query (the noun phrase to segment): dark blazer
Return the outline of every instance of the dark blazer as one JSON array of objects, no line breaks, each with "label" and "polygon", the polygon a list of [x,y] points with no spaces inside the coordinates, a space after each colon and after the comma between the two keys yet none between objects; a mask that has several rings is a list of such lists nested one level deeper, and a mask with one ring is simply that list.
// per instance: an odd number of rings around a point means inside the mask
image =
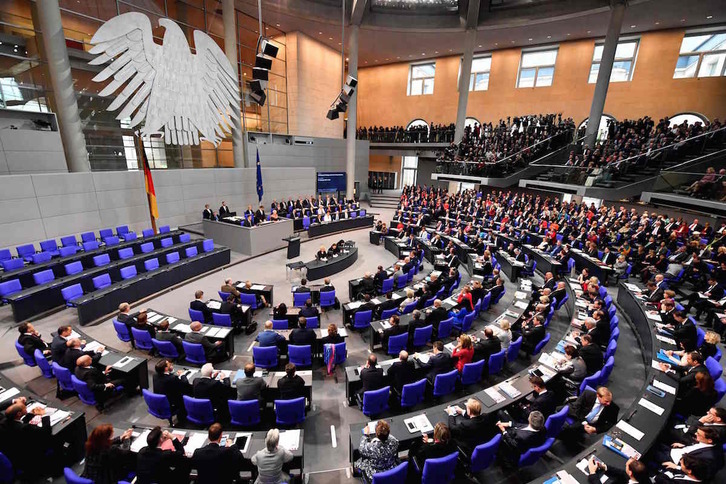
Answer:
[{"label": "dark blazer", "polygon": [[183,408],[183,395],[192,395],[192,387],[185,376],[178,377],[174,374],[163,374],[165,375],[153,374],[153,385],[154,393],[165,395],[169,401],[171,406],[177,408]]},{"label": "dark blazer", "polygon": [[[597,392],[590,390],[586,390],[570,405],[569,416],[577,422],[584,421],[587,416],[592,410],[595,404],[597,396]],[[617,421],[619,410],[618,405],[611,401],[610,405],[606,406],[601,412],[597,422],[593,425],[599,434],[610,429]]]},{"label": "dark blazer", "polygon": [[683,394],[694,385],[695,381],[695,375],[699,372],[708,372],[708,368],[702,364],[692,367],[676,366],[672,368],[678,373],[679,383],[679,394]]},{"label": "dark blazer", "polygon": [[84,355],[89,355],[92,359],[92,363],[97,363],[101,357],[101,353],[97,353],[90,351],[84,351],[80,349],[76,348],[68,348],[65,353],[62,362],[58,363],[72,371],[76,368],[76,362],[78,358]]},{"label": "dark blazer", "polygon": [[317,338],[316,332],[314,330],[306,328],[305,329],[297,328],[292,330],[289,336],[289,344],[294,345],[309,345],[313,347]]},{"label": "dark blazer", "polygon": [[603,354],[599,347],[593,343],[587,346],[582,346],[579,351],[581,356],[585,362],[588,375],[592,375],[603,367]]},{"label": "dark blazer", "polygon": [[421,366],[428,369],[427,374],[427,379],[433,384],[436,376],[449,371],[452,369],[452,360],[450,356],[444,352],[442,352],[435,355],[432,354],[426,364],[422,364]]},{"label": "dark blazer", "polygon": [[33,357],[35,349],[39,349],[42,352],[48,349],[48,345],[39,337],[34,335],[28,334],[23,334],[18,337],[18,342],[23,346],[24,350],[29,356]]},{"label": "dark blazer", "polygon": [[387,374],[393,382],[393,388],[400,394],[404,385],[411,383],[415,381],[415,366],[413,362],[409,360],[405,362],[399,360],[393,363],[388,369]]},{"label": "dark blazer", "polygon": [[175,475],[185,475],[184,471],[178,472],[172,472],[172,468],[178,470],[183,467],[188,467],[184,454],[184,448],[179,440],[173,437],[172,442],[174,446],[174,450],[163,450],[157,447],[151,447],[147,446],[141,449],[137,455],[136,480],[137,484],[149,484],[154,483],[165,484],[175,482]]},{"label": "dark blazer", "polygon": [[228,399],[234,399],[231,388],[228,383],[228,379],[225,379],[224,382],[209,378],[199,377],[193,380],[193,398],[206,399],[211,400],[212,404],[215,409],[226,409]]},{"label": "dark blazer", "polygon": [[230,211],[229,207],[225,205],[226,206],[220,206],[218,212],[220,216],[220,217],[229,215],[231,211]]},{"label": "dark blazer", "polygon": [[115,318],[120,322],[124,324],[129,328],[129,332],[130,332],[130,328],[136,324],[136,318],[138,315],[138,313],[129,314],[121,313]]},{"label": "dark blazer", "polygon": [[522,349],[528,352],[532,352],[538,343],[544,339],[546,335],[546,331],[543,325],[538,326],[532,326],[522,331]]},{"label": "dark blazer", "polygon": [[286,375],[278,380],[278,388],[282,399],[293,399],[303,397],[305,396],[305,383],[303,378],[298,375],[294,375],[291,379],[288,375]]},{"label": "dark blazer", "polygon": [[365,367],[360,372],[360,379],[362,383],[362,393],[367,391],[381,389],[384,385],[383,369],[378,366],[374,367],[375,368]]},{"label": "dark blazer", "polygon": [[105,385],[108,381],[106,375],[98,369],[92,366],[87,367],[79,367],[75,369],[75,376],[80,380],[85,382],[94,395],[100,395],[106,390]]},{"label": "dark blazer", "polygon": [[544,416],[546,418],[555,413],[557,405],[557,399],[554,391],[547,391],[542,394],[538,394],[529,405],[529,412],[536,411],[540,411]]},{"label": "dark blazer", "polygon": [[375,312],[377,318],[381,318],[383,311],[395,308],[399,306],[398,300],[392,298],[385,300],[380,304]]},{"label": "dark blazer", "polygon": [[495,335],[490,338],[485,337],[477,341],[477,342],[474,346],[474,354],[473,361],[486,360],[488,365],[489,356],[500,351],[501,351],[501,342],[498,337]]},{"label": "dark blazer", "polygon": [[498,430],[495,424],[497,420],[496,411],[487,415],[481,415],[471,418],[465,415],[448,416],[448,424],[452,437],[458,445],[467,455],[471,454],[476,446],[489,441],[497,434]]},{"label": "dark blazer", "polygon": [[697,348],[697,329],[690,319],[687,319],[683,324],[676,324],[673,332],[673,336],[679,346],[682,344],[682,347],[687,351],[695,351]]},{"label": "dark blazer", "polygon": [[382,336],[381,335],[383,349],[386,351],[388,350],[388,344],[390,337],[403,334],[407,332],[406,328],[404,328],[400,325],[392,325],[391,327],[384,330]]},{"label": "dark blazer", "polygon": [[414,443],[409,452],[409,459],[414,459],[418,465],[420,469],[422,469],[427,459],[441,458],[458,451],[456,445],[453,441],[451,441],[444,443],[436,443],[424,444],[421,439],[417,439]]},{"label": "dark blazer", "polygon": [[183,349],[182,340],[180,336],[176,334],[169,331],[157,331],[155,338],[160,341],[170,341],[175,347],[181,356],[182,352],[183,354]]},{"label": "dark blazer", "polygon": [[546,439],[546,433],[544,429],[537,432],[533,431],[525,430],[526,425],[515,425],[504,432],[502,439],[503,447],[499,448],[502,453],[504,458],[515,463],[523,453],[532,448],[543,444]]},{"label": "dark blazer", "polygon": [[433,333],[434,339],[438,333],[438,329],[440,322],[449,318],[448,312],[444,307],[434,308],[426,317],[425,320],[426,325],[433,325]]},{"label": "dark blazer", "polygon": [[216,351],[217,347],[218,346],[213,343],[205,336],[201,333],[190,332],[185,335],[184,340],[190,343],[194,343],[202,345],[208,358]]},{"label": "dark blazer", "polygon": [[610,326],[608,322],[604,317],[598,321],[593,329],[588,332],[592,337],[595,344],[602,346],[607,346],[610,335]]},{"label": "dark blazer", "polygon": [[211,443],[196,450],[192,457],[192,467],[197,470],[198,476],[196,480],[197,484],[214,484],[231,483],[237,480],[240,471],[244,462],[243,456],[236,444],[229,447],[221,447],[215,443]]},{"label": "dark blazer", "polygon": [[500,286],[495,285],[491,288],[490,292],[491,296],[491,303],[493,303],[505,289],[504,285]]},{"label": "dark blazer", "polygon": [[343,337],[336,333],[337,334],[335,334],[331,336],[327,335],[322,338],[321,339],[321,345],[330,344],[336,344],[344,342],[345,340]]},{"label": "dark blazer", "polygon": [[194,310],[201,311],[204,315],[205,321],[200,322],[207,322],[212,320],[212,311],[203,301],[194,299],[190,304],[189,307]]},{"label": "dark blazer", "polygon": [[312,317],[318,317],[320,313],[319,312],[317,308],[313,307],[306,307],[308,306],[304,307],[300,310],[299,315],[307,318]]},{"label": "dark blazer", "polygon": [[68,348],[67,345],[67,340],[57,334],[56,336],[54,336],[50,346],[52,360],[58,363],[58,364],[62,364],[63,358]]},{"label": "dark blazer", "polygon": [[203,219],[211,220],[214,219],[213,211],[210,209],[204,209],[203,212]]}]

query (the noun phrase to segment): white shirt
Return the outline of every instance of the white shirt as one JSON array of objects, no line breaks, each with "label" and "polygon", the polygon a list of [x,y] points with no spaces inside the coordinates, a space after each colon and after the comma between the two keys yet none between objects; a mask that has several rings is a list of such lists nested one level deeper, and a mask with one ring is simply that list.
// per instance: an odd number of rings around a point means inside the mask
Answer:
[{"label": "white shirt", "polygon": [[672,462],[679,463],[683,455],[703,448],[707,448],[712,447],[712,444],[700,443],[698,443],[680,448],[675,448],[671,450],[670,454]]}]

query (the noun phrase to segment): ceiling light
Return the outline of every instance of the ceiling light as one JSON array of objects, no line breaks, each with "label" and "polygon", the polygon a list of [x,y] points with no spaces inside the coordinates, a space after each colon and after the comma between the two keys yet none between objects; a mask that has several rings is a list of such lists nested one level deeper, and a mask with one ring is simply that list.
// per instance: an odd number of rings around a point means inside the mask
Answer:
[{"label": "ceiling light", "polygon": [[333,38],[331,37],[329,37],[329,40],[333,40]]},{"label": "ceiling light", "polygon": [[388,61],[391,59],[387,58],[384,60]]},{"label": "ceiling light", "polygon": [[280,24],[278,23],[275,25],[278,27],[280,27]]},{"label": "ceiling light", "polygon": [[438,54],[440,52],[436,51],[435,50],[435,54]]},{"label": "ceiling light", "polygon": [[706,18],[710,20],[711,19],[713,18],[713,15],[708,15]]},{"label": "ceiling light", "polygon": [[636,28],[636,25],[631,25],[630,28],[633,29],[631,28]]},{"label": "ceiling light", "polygon": [[656,20],[655,25],[659,25],[661,23],[657,21]]},{"label": "ceiling light", "polygon": [[320,30],[319,35],[322,35],[324,33],[321,31]]},{"label": "ceiling light", "polygon": [[480,48],[483,46],[481,44],[477,46]]},{"label": "ceiling light", "polygon": [[565,35],[569,36],[572,34],[568,33]]},{"label": "ceiling light", "polygon": [[420,54],[423,55],[427,55],[424,53]]},{"label": "ceiling light", "polygon": [[349,61],[349,59],[347,56],[345,60],[348,61]]},{"label": "ceiling light", "polygon": [[684,18],[679,21],[681,22],[685,22],[686,19]]},{"label": "ceiling light", "polygon": [[516,42],[513,40],[510,42],[513,44]]},{"label": "ceiling light", "polygon": [[591,30],[587,30],[587,33],[590,34],[591,32]]},{"label": "ceiling light", "polygon": [[551,39],[551,35],[548,35],[547,38],[550,39]]},{"label": "ceiling light", "polygon": [[453,50],[454,49],[449,49],[449,52],[452,52]]},{"label": "ceiling light", "polygon": [[498,43],[495,43],[495,46],[498,46]]},{"label": "ceiling light", "polygon": [[400,56],[395,57],[398,59],[400,59]]},{"label": "ceiling light", "polygon": [[529,37],[528,41],[532,41],[534,39],[530,38]]}]

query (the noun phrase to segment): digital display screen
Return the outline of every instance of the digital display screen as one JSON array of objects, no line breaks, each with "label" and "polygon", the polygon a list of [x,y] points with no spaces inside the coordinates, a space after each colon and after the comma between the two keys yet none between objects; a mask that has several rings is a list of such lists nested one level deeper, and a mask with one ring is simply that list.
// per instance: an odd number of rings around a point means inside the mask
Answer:
[{"label": "digital display screen", "polygon": [[325,193],[328,192],[346,192],[346,172],[317,172],[317,191]]}]

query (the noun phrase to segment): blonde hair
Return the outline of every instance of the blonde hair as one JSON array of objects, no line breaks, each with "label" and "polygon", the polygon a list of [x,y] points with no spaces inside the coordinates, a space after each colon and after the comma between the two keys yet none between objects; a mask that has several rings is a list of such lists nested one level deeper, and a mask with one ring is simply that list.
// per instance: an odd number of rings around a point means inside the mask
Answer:
[{"label": "blonde hair", "polygon": [[471,348],[472,346],[472,342],[470,336],[463,333],[460,337],[462,348]]},{"label": "blonde hair", "polygon": [[721,339],[720,335],[717,333],[713,331],[707,331],[705,335],[704,341],[715,345],[716,344],[720,343]]},{"label": "blonde hair", "polygon": [[509,321],[507,320],[503,320],[500,324],[500,328],[505,331],[509,330],[511,326]]}]

